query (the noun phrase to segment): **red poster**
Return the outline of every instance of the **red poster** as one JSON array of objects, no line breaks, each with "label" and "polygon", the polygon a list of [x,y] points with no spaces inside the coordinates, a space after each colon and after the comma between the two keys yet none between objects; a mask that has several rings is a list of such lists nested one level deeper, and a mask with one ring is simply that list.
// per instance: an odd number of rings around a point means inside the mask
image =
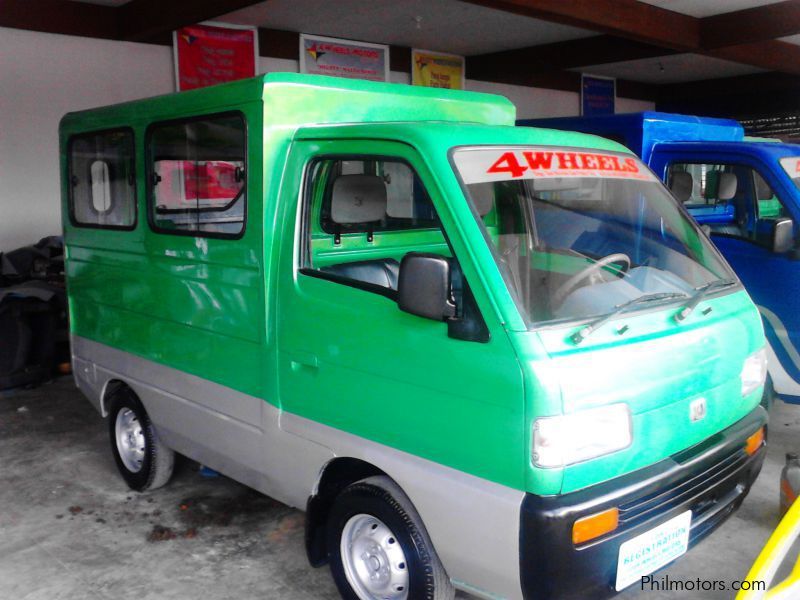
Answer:
[{"label": "red poster", "polygon": [[256,75],[257,33],[255,28],[235,28],[207,25],[195,25],[178,29],[174,35],[174,47],[178,90],[183,91],[255,76]]}]

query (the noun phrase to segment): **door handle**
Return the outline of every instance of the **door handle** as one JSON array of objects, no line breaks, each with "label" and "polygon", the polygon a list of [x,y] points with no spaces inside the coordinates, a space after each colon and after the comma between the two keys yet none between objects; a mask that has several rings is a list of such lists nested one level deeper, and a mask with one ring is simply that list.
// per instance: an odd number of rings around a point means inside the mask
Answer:
[{"label": "door handle", "polygon": [[304,368],[311,369],[318,369],[319,365],[319,361],[316,355],[306,352],[296,352],[292,351],[287,353],[289,357],[293,371],[297,371]]}]

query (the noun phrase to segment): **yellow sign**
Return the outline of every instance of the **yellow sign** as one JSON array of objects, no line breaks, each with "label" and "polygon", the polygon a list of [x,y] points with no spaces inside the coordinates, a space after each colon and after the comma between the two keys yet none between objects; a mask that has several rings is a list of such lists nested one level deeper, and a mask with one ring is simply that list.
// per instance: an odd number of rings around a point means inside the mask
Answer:
[{"label": "yellow sign", "polygon": [[460,56],[425,51],[413,49],[412,54],[412,85],[452,89],[464,89],[464,58]]}]

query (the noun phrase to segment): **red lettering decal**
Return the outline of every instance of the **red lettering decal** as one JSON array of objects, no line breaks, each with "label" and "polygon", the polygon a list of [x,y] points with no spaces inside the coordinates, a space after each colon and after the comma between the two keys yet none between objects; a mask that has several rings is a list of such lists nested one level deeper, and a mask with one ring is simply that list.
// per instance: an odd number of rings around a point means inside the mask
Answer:
[{"label": "red lettering decal", "polygon": [[509,173],[512,178],[517,178],[522,176],[527,169],[527,167],[521,165],[513,152],[505,152],[487,171],[487,173]]},{"label": "red lettering decal", "polygon": [[638,166],[634,158],[626,158],[624,162],[625,164],[623,170],[635,173],[639,172]]},{"label": "red lettering decal", "polygon": [[599,169],[599,161],[597,155],[587,155],[589,154],[583,156],[584,166],[588,169]]},{"label": "red lettering decal", "polygon": [[558,152],[557,155],[559,159],[561,169],[574,169],[578,168],[576,162],[577,155],[573,153],[566,153]]},{"label": "red lettering decal", "polygon": [[551,169],[552,167],[553,152],[533,152],[527,151],[522,153],[525,157],[529,167],[532,169]]},{"label": "red lettering decal", "polygon": [[614,157],[608,156],[601,156],[601,163],[600,170],[614,170],[615,168]]}]

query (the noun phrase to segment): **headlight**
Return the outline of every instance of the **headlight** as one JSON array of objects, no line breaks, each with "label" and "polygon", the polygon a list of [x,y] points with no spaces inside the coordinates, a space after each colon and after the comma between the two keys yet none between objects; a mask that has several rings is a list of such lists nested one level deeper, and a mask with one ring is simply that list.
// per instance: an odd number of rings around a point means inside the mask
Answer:
[{"label": "headlight", "polygon": [[764,384],[767,373],[767,364],[766,351],[764,347],[748,356],[745,360],[740,374],[741,382],[741,392],[742,396],[746,396]]},{"label": "headlight", "polygon": [[534,464],[539,467],[548,468],[560,467],[605,455],[628,447],[632,441],[632,430],[630,410],[626,404],[616,404],[593,409],[584,410],[568,415],[538,418],[534,423],[532,457]]}]

